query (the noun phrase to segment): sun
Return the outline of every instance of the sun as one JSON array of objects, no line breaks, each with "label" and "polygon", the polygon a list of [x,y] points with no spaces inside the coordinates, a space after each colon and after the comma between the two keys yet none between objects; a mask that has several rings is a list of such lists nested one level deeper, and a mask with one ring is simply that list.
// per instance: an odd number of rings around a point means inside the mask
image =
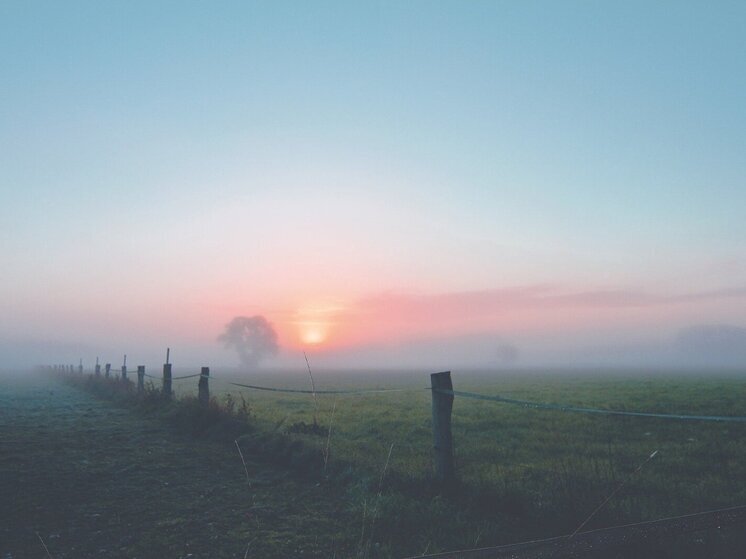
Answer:
[{"label": "sun", "polygon": [[309,345],[319,345],[326,341],[328,330],[328,324],[317,322],[303,322],[298,325],[300,332],[300,338],[303,343]]},{"label": "sun", "polygon": [[345,307],[334,301],[320,300],[313,303],[305,304],[296,309],[292,323],[296,329],[298,341],[305,346],[319,346],[328,344],[330,335],[337,332],[338,315]]}]

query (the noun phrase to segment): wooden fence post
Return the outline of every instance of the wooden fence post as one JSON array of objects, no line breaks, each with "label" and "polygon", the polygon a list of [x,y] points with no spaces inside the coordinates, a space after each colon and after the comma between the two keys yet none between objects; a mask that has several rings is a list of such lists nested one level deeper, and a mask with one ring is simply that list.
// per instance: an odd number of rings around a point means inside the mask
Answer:
[{"label": "wooden fence post", "polygon": [[450,371],[431,374],[432,405],[433,441],[435,460],[435,471],[437,481],[443,484],[447,484],[455,481],[455,471],[453,449],[453,443],[451,427],[451,418],[454,395],[439,391],[452,391],[453,388]]},{"label": "wooden fence post", "polygon": [[121,377],[123,381],[127,381],[127,372],[126,359],[127,357],[125,353],[124,357],[123,364],[121,368]]},{"label": "wooden fence post", "polygon": [[105,366],[105,376],[107,379],[110,375],[111,367],[111,363],[106,363]]},{"label": "wooden fence post", "polygon": [[172,393],[172,366],[169,362],[163,365],[163,371],[162,392],[163,396],[167,399],[171,399]]},{"label": "wooden fence post", "polygon": [[137,374],[138,378],[137,389],[138,393],[144,393],[144,386],[145,366],[140,364],[137,368]]},{"label": "wooden fence post", "polygon": [[198,384],[198,399],[200,404],[204,406],[209,405],[209,367],[201,367],[201,373]]}]

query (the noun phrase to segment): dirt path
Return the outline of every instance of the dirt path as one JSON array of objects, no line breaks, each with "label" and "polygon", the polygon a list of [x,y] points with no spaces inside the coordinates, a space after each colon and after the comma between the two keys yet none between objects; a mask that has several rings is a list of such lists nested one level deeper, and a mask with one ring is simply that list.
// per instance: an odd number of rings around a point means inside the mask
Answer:
[{"label": "dirt path", "polygon": [[24,381],[0,376],[0,559],[111,557],[133,558],[240,557],[342,557],[351,555],[354,522],[343,499],[335,498],[330,488],[294,478],[289,473],[249,460],[250,488],[238,453],[227,444],[185,438],[160,421],[109,404],[45,376],[28,376]]}]

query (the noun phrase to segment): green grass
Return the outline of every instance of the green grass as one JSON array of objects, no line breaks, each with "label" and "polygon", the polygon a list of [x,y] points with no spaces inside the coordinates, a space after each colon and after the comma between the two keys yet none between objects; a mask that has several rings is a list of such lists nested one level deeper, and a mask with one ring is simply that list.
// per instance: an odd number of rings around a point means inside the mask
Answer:
[{"label": "green grass", "polygon": [[[245,399],[255,440],[265,439],[260,449],[269,455],[285,452],[276,435],[323,455],[330,440],[329,462],[322,474],[331,483],[344,483],[349,508],[360,518],[361,555],[386,557],[501,544],[571,533],[619,483],[627,481],[623,490],[592,519],[587,529],[746,504],[746,428],[745,424],[601,416],[530,409],[507,404],[455,398],[452,420],[459,485],[444,493],[434,482],[431,454],[430,397],[428,375],[318,375],[316,389],[395,387],[412,391],[348,396],[319,395],[317,411],[312,396],[242,390],[219,380],[232,380],[217,373],[210,385],[218,403],[231,394],[234,402]],[[509,374],[454,374],[455,389],[547,402],[635,411],[746,416],[746,380],[736,375],[687,375],[670,373],[645,376],[616,373],[601,375],[515,373]],[[744,544],[742,537],[705,534],[693,549],[689,540],[678,548],[677,556],[698,556],[704,547],[713,558],[718,550]],[[234,378],[241,383],[307,388],[307,380],[301,374]],[[173,385],[180,395],[196,394],[196,379],[177,382]],[[655,449],[660,453],[636,475],[631,474]],[[393,448],[383,484],[378,485],[391,444]],[[310,429],[316,415],[318,427]],[[657,549],[648,556],[661,556]]]},{"label": "green grass", "polygon": [[[240,403],[231,416],[223,406],[198,407],[192,399],[167,405],[154,393],[137,400],[123,382],[63,383],[56,378],[20,374],[16,378],[0,377],[0,492],[5,506],[0,508],[0,557],[73,559],[91,557],[141,558],[158,557],[242,559],[246,556],[266,558],[353,556],[358,548],[358,519],[347,513],[345,489],[319,480],[277,460],[276,452],[285,446],[261,453],[245,446],[246,470],[241,463],[229,431],[234,427],[251,432],[251,424],[240,420]],[[40,537],[47,543],[49,555],[45,553]]]}]

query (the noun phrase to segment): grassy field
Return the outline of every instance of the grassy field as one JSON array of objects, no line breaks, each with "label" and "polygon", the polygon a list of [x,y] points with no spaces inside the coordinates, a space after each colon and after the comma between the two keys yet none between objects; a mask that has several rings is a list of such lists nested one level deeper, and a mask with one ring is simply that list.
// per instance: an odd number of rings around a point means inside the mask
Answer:
[{"label": "grassy field", "polygon": [[[404,391],[342,396],[291,394],[245,390],[227,382],[308,389],[308,374],[240,375],[213,370],[212,395],[222,406],[248,415],[247,454],[268,464],[294,444],[303,446],[315,472],[311,477],[303,477],[303,464],[285,465],[302,486],[319,487],[335,502],[338,518],[329,521],[337,535],[318,534],[312,557],[400,557],[537,539],[572,533],[621,482],[625,486],[584,528],[595,528],[746,504],[746,424],[603,416],[530,409],[501,403],[455,398],[453,424],[459,484],[443,492],[432,481],[429,375],[412,372],[365,373],[316,373],[316,389],[400,387]],[[661,372],[648,375],[609,371],[602,374],[554,373],[520,372],[506,373],[453,373],[454,389],[539,401],[633,411],[746,416],[746,376],[722,373],[702,375]],[[619,557],[731,557],[746,550],[746,539],[739,529],[701,533],[662,545],[619,552]],[[196,393],[196,378],[174,382],[176,393],[186,397]],[[658,455],[635,474],[635,469],[657,450]]]},{"label": "grassy field", "polygon": [[[324,450],[329,445],[329,467],[351,467],[361,478],[360,488],[352,484],[350,497],[364,503],[369,498],[393,444],[377,522],[384,545],[391,555],[498,544],[566,534],[578,527],[607,495],[623,482],[625,487],[587,524],[586,529],[684,514],[746,503],[746,424],[592,415],[530,409],[501,403],[455,398],[453,424],[460,488],[446,497],[432,493],[430,398],[428,374],[402,373],[364,374],[316,374],[317,388],[404,388],[412,391],[345,396],[319,395],[317,405],[312,396],[242,390],[241,395],[249,402],[255,422],[265,429],[280,430]],[[632,411],[746,416],[746,378],[735,373],[689,374],[663,371],[651,374],[610,371],[599,374],[569,372],[549,374],[527,371],[508,373],[453,373],[455,389],[537,401]],[[308,388],[308,377],[300,374],[241,378],[242,383]],[[237,393],[237,388],[216,380],[213,385],[214,394]],[[634,476],[633,471],[656,449],[659,454]],[[712,537],[696,539],[715,553],[717,549]],[[315,422],[321,427],[316,433],[304,433],[304,427]]]},{"label": "grassy field", "polygon": [[326,557],[356,554],[358,546],[357,520],[348,508],[342,491],[246,453],[246,470],[231,440],[215,436],[193,436],[179,425],[188,426],[189,405],[159,411],[149,405],[135,407],[86,393],[82,385],[65,383],[59,379],[29,375],[0,378],[0,555],[3,559],[164,558]]}]

